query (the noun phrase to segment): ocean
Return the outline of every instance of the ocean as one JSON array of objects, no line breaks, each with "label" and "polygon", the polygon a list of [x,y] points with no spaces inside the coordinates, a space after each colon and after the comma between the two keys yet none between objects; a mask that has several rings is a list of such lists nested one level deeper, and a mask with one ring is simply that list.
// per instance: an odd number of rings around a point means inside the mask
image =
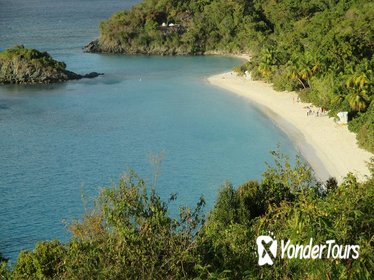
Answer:
[{"label": "ocean", "polygon": [[54,58],[65,62],[70,70],[83,74],[93,71],[104,72],[104,76],[89,80],[72,81],[62,84],[31,86],[0,86],[0,253],[14,261],[21,250],[33,248],[38,240],[58,239],[66,242],[70,237],[66,224],[82,216],[86,201],[90,205],[103,186],[113,186],[126,171],[133,169],[150,184],[156,171],[151,159],[155,157],[163,157],[156,191],[165,199],[172,193],[178,193],[178,200],[170,207],[171,214],[175,215],[179,205],[194,206],[200,195],[204,195],[207,202],[206,210],[212,207],[219,189],[227,180],[237,186],[249,179],[259,179],[266,166],[264,162],[271,162],[270,151],[280,145],[282,152],[294,158],[297,152],[287,136],[270,120],[254,106],[241,98],[208,84],[205,77],[228,70],[243,61],[232,57],[193,57],[131,56],[88,54],[82,52],[82,47],[98,36],[98,23],[114,12],[131,6],[139,1],[89,0],[72,1],[42,0],[0,0],[0,50],[19,44],[49,52]]}]

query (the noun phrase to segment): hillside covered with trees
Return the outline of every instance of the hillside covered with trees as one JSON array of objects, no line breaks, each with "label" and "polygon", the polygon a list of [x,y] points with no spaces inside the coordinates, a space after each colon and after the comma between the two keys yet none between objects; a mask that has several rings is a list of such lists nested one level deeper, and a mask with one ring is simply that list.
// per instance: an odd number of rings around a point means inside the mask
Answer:
[{"label": "hillside covered with trees", "polygon": [[[272,279],[372,279],[374,272],[374,177],[360,184],[353,175],[348,174],[343,183],[338,186],[333,178],[322,184],[315,180],[309,167],[299,161],[292,167],[284,156],[274,151],[275,164],[267,168],[261,181],[249,181],[236,189],[230,184],[223,185],[215,205],[205,219],[203,215],[204,199],[200,199],[194,209],[181,207],[179,216],[169,214],[168,205],[175,202],[176,196],[172,195],[168,201],[162,201],[154,189],[147,188],[143,180],[132,172],[122,178],[117,186],[102,189],[93,209],[87,211],[83,218],[70,224],[72,239],[65,244],[55,241],[39,242],[32,251],[25,251],[20,254],[16,263],[10,268],[0,262],[0,278],[5,279]],[[316,244],[323,244],[328,240],[335,240],[337,245],[360,245],[358,258],[333,258],[323,255],[322,259],[282,259],[278,253],[273,265],[258,266],[256,238],[261,235],[268,235],[270,230],[278,240],[290,240],[295,244],[309,244],[311,237]]]},{"label": "hillside covered with trees", "polygon": [[311,1],[291,0],[279,1],[267,0],[146,0],[128,10],[119,12],[100,24],[100,38],[86,46],[86,51],[132,54],[170,54],[249,53],[253,56],[251,62],[238,68],[239,71],[251,71],[253,77],[273,83],[277,90],[298,90],[302,99],[329,110],[333,116],[340,111],[348,111],[351,120],[348,128],[357,133],[359,145],[374,153],[374,106],[373,101],[374,4],[367,0],[315,0]]}]

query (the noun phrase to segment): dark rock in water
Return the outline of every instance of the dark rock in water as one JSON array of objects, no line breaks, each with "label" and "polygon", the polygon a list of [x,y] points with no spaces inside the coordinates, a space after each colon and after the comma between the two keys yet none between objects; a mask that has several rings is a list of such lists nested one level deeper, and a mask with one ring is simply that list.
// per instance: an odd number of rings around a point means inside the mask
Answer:
[{"label": "dark rock in water", "polygon": [[65,70],[65,74],[67,75],[68,80],[77,80],[82,78],[82,75],[75,73],[71,71]]},{"label": "dark rock in water", "polygon": [[4,104],[0,104],[0,110],[8,110],[10,107],[8,105]]},{"label": "dark rock in water", "polygon": [[124,49],[119,45],[115,44],[110,46],[106,46],[108,45],[102,43],[99,39],[96,39],[84,47],[83,46],[83,51],[89,53],[111,53],[132,54],[145,54],[149,53],[145,50],[135,49],[134,50],[128,49]]},{"label": "dark rock in water", "polygon": [[98,53],[101,52],[101,49],[99,45],[99,40],[95,40],[91,42],[83,48],[84,52],[94,53]]},{"label": "dark rock in water", "polygon": [[85,75],[82,76],[82,78],[95,78],[101,75],[104,75],[104,73],[90,72],[92,73],[89,73]]},{"label": "dark rock in water", "polygon": [[76,80],[84,78],[94,78],[103,74],[95,72],[92,72],[86,75],[82,75],[66,70],[66,64],[55,60],[46,52],[42,52],[32,49],[26,49],[23,45],[0,52],[0,84],[43,84],[62,82],[70,80]]}]

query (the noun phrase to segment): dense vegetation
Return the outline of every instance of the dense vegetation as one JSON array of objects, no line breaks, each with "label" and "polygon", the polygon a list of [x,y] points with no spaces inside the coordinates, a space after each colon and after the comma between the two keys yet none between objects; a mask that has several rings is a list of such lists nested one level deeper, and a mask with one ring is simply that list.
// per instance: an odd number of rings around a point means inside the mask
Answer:
[{"label": "dense vegetation", "polygon": [[[172,195],[168,202],[163,202],[153,189],[147,188],[144,182],[132,172],[121,179],[118,185],[103,189],[92,210],[88,211],[82,219],[72,223],[70,227],[73,237],[66,245],[57,241],[39,242],[34,250],[22,252],[12,267],[0,266],[0,274],[6,279],[372,279],[374,272],[374,178],[359,184],[353,175],[348,174],[344,182],[338,186],[333,178],[321,185],[313,178],[310,168],[298,161],[293,168],[285,157],[274,152],[275,164],[267,168],[261,182],[250,181],[235,189],[229,183],[222,187],[215,205],[205,221],[202,214],[204,203],[202,197],[194,209],[181,207],[179,216],[169,216],[168,206],[171,201],[175,202],[176,196]],[[316,245],[332,239],[338,244],[360,245],[359,259],[336,259],[326,258],[313,260],[281,259],[278,254],[273,266],[258,266],[256,237],[266,233],[273,231],[277,239],[289,239],[298,244],[308,244],[312,236]]]},{"label": "dense vegetation", "polygon": [[145,0],[131,9],[114,14],[110,19],[101,23],[99,40],[89,45],[87,51],[124,53],[165,54],[239,53],[244,52],[252,54],[252,62],[237,68],[242,71],[249,70],[254,78],[264,79],[273,83],[277,90],[299,90],[302,99],[329,110],[333,116],[340,111],[349,111],[351,117],[354,121],[348,126],[352,131],[357,132],[359,143],[368,150],[374,152],[374,126],[373,101],[374,2],[367,0],[314,0],[310,1],[294,0],[277,1],[273,0]]},{"label": "dense vegetation", "polygon": [[352,131],[357,132],[358,144],[374,153],[374,99],[373,89],[374,77],[373,73],[374,61],[374,2],[361,0],[355,1],[344,0],[336,1],[294,1],[288,0],[272,5],[276,1],[266,1],[260,6],[269,24],[266,39],[256,41],[254,57],[243,69],[251,71],[252,76],[263,79],[273,83],[275,88],[279,90],[298,90],[302,99],[324,108],[329,109],[332,116],[341,111],[348,111],[352,121],[348,126]]},{"label": "dense vegetation", "polygon": [[55,60],[46,52],[41,52],[37,50],[33,49],[26,48],[22,45],[19,45],[12,48],[7,49],[0,53],[0,60],[12,60],[22,58],[37,66],[39,65],[43,67],[49,67],[57,69],[62,71],[66,69],[66,64]]},{"label": "dense vegetation", "polygon": [[128,10],[119,12],[100,24],[100,37],[96,46],[91,46],[93,51],[122,53],[163,54],[202,54],[208,52],[240,52],[248,49],[248,42],[250,38],[247,31],[249,30],[245,23],[250,22],[242,17],[249,13],[251,4],[245,1],[203,0],[146,0]]}]

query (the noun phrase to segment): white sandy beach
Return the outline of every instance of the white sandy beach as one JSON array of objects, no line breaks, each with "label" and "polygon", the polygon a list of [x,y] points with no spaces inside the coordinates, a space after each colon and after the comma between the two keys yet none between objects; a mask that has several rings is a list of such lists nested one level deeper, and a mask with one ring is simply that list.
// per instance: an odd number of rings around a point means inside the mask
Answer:
[{"label": "white sandy beach", "polygon": [[236,73],[230,72],[217,75],[208,78],[208,81],[212,84],[230,91],[242,97],[256,105],[278,125],[291,139],[304,157],[312,167],[319,179],[324,180],[331,176],[335,177],[340,183],[348,172],[355,174],[360,180],[364,180],[369,173],[367,163],[373,155],[357,146],[355,134],[349,131],[346,125],[337,125],[333,119],[326,116],[307,116],[307,110],[305,107],[311,105],[305,103],[297,102],[297,94],[293,92],[278,92],[272,89],[271,85],[261,81],[250,81],[243,77],[239,77]]}]

